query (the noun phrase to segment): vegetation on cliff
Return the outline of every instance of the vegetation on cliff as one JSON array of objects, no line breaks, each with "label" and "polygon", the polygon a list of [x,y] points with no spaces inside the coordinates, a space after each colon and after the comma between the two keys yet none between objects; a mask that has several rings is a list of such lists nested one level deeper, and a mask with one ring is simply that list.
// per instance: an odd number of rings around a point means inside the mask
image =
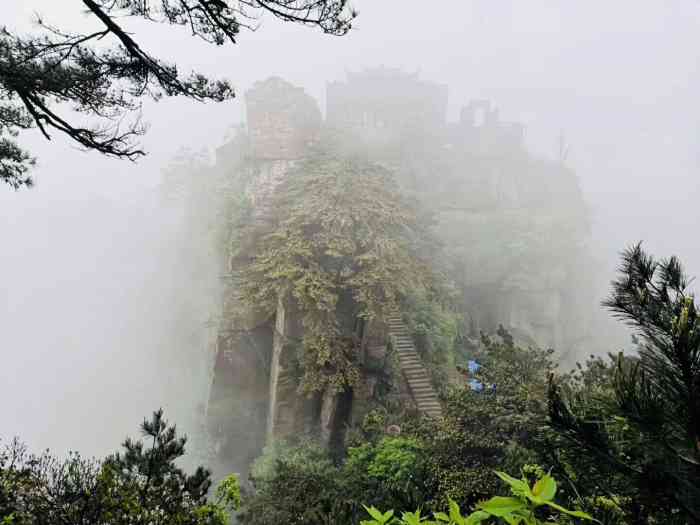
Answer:
[{"label": "vegetation on cliff", "polygon": [[[657,262],[637,245],[624,253],[620,274],[606,305],[637,328],[638,355],[606,359],[593,357],[570,373],[559,373],[551,360],[553,351],[519,347],[505,329],[493,337],[485,337],[473,357],[481,364],[467,372],[482,388],[472,388],[472,382],[452,388],[446,396],[445,417],[435,420],[404,414],[398,425],[388,424],[387,413],[371,412],[348,439],[344,458],[331,457],[325,448],[307,440],[270,447],[252,471],[253,490],[241,499],[237,478],[231,477],[209,498],[210,476],[204,468],[187,475],[174,462],[183,455],[185,442],[158,412],[141,426],[148,443],[126,440],[123,451],[96,463],[73,455],[63,462],[45,454],[33,457],[17,444],[0,452],[0,516],[4,525],[78,522],[224,524],[230,511],[240,508],[239,520],[248,525],[343,523],[351,524],[484,523],[574,523],[592,517],[604,525],[643,524],[688,524],[697,522],[697,493],[700,459],[696,421],[700,344],[696,326],[700,319],[681,264],[674,258]],[[520,479],[502,473],[520,471]],[[506,482],[510,495],[496,479]]]},{"label": "vegetation on cliff", "polygon": [[398,300],[410,290],[431,288],[433,277],[428,266],[418,255],[425,241],[425,231],[418,221],[415,209],[402,198],[389,170],[360,158],[335,156],[327,152],[321,152],[296,166],[277,189],[272,203],[273,223],[262,227],[251,262],[241,271],[242,297],[250,307],[273,314],[281,303],[291,300],[300,309],[303,332],[301,363],[304,375],[302,383],[305,391],[321,391],[329,388],[340,391],[358,381],[357,359],[359,341],[352,336],[355,323],[381,319],[398,306]]},{"label": "vegetation on cliff", "polygon": [[[326,456],[306,456],[306,461],[287,462],[284,455],[277,457],[275,467],[267,472],[267,482],[249,501],[253,506],[265,500],[265,507],[292,521],[295,517],[277,506],[269,487],[284,500],[285,486],[304,484],[305,474],[318,461],[326,461],[326,490],[310,493],[295,491],[295,508],[315,509],[322,522],[356,523],[365,517],[363,504],[397,512],[372,514],[374,522],[401,523],[400,511],[419,508],[426,517],[455,503],[461,508],[479,510],[481,502],[502,490],[493,474],[493,470],[520,471],[528,480],[544,479],[547,473],[559,481],[557,498],[566,508],[584,510],[604,524],[657,523],[689,524],[697,521],[697,493],[700,458],[694,417],[698,401],[696,391],[700,374],[696,325],[700,321],[681,266],[675,258],[658,262],[637,246],[624,252],[620,276],[606,305],[638,328],[639,356],[593,357],[570,373],[559,372],[552,361],[553,351],[519,347],[506,331],[485,339],[473,356],[483,366],[469,375],[484,388],[475,390],[468,384],[448,391],[443,420],[404,418],[393,430],[381,413],[369,415],[349,446],[345,460],[335,466]],[[264,511],[244,520],[254,525],[272,524]],[[566,513],[560,513],[555,523],[569,523]],[[498,517],[510,523],[530,523],[523,518],[507,521],[504,515]],[[410,512],[403,517],[409,524],[417,515]]]},{"label": "vegetation on cliff", "polygon": [[[538,445],[535,439],[546,417],[547,372],[552,369],[551,352],[515,346],[510,338],[485,339],[485,348],[478,356],[484,367],[474,377],[485,384],[497,383],[497,389],[479,392],[465,386],[450,389],[446,399],[444,420],[425,419],[407,414],[400,421],[383,412],[369,413],[350,442],[345,458],[340,465],[332,466],[327,455],[319,456],[305,443],[276,458],[276,467],[266,471],[264,484],[254,475],[253,480],[258,490],[246,503],[268,512],[246,513],[244,522],[257,525],[272,524],[271,513],[293,519],[282,506],[288,490],[293,491],[297,506],[312,508],[318,513],[333,512],[338,522],[357,523],[365,514],[363,504],[385,509],[422,509],[426,511],[441,511],[453,500],[465,510],[500,490],[498,478],[493,475],[494,468],[517,472],[524,463],[535,463],[543,458],[544,444]],[[307,472],[317,472],[325,464],[323,471],[330,470],[322,492],[303,492],[291,487],[299,485]],[[399,436],[386,435],[391,421],[398,421]],[[566,498],[570,493],[565,487],[561,493]]]},{"label": "vegetation on cliff", "polygon": [[[477,339],[455,293],[434,283],[435,250],[417,204],[406,200],[388,170],[365,159],[321,152],[298,163],[275,191],[269,214],[250,231],[255,251],[241,254],[244,298],[248,305],[273,314],[280,297],[299,307],[304,327],[297,355],[305,391],[343,390],[355,386],[359,376],[357,322],[383,318],[392,306],[400,303],[404,321],[433,380],[441,386],[444,419],[430,420],[386,404],[350,423],[341,457],[329,455],[322,445],[307,441],[271,445],[252,473],[254,492],[244,499],[241,521],[253,525],[280,523],[357,523],[367,517],[364,505],[396,510],[395,514],[420,508],[424,517],[445,510],[452,500],[466,512],[503,489],[493,471],[519,472],[532,482],[548,473],[558,481],[557,500],[568,509],[583,509],[605,524],[652,523],[691,524],[697,515],[698,458],[697,443],[698,338],[696,305],[678,260],[656,261],[637,246],[625,252],[620,276],[606,305],[637,329],[638,356],[592,357],[569,373],[557,370],[554,350],[523,346],[524,338],[501,327],[495,334]],[[458,367],[468,377],[456,382],[455,366],[478,360],[479,370]]]}]

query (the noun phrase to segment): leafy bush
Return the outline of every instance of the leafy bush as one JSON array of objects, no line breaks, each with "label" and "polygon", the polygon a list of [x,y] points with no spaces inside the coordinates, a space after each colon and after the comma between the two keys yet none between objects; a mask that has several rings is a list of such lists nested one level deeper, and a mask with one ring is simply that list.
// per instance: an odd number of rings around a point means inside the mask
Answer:
[{"label": "leafy bush", "polygon": [[366,443],[348,450],[347,460],[341,472],[347,484],[352,485],[351,491],[358,500],[382,506],[411,506],[422,504],[425,492],[423,467],[425,460],[425,446],[417,437],[385,437],[374,443]]},{"label": "leafy bush", "polygon": [[177,436],[175,426],[168,426],[160,410],[142,424],[142,431],[148,442],[125,440],[123,453],[115,453],[101,462],[83,459],[77,454],[71,454],[66,460],[59,460],[46,452],[38,456],[28,453],[27,449],[16,441],[0,453],[0,521],[5,525],[100,523],[119,525],[142,523],[161,525],[176,523],[184,525],[227,525],[231,514],[240,507],[240,490],[235,474],[224,479],[211,500],[206,497],[211,484],[209,472],[201,467],[192,475],[187,474],[174,464],[184,454],[186,438]]},{"label": "leafy bush", "polygon": [[546,417],[547,374],[555,368],[551,360],[552,351],[518,347],[508,337],[494,338],[483,337],[483,350],[473,356],[482,364],[481,368],[469,376],[486,385],[496,384],[495,390],[474,391],[466,385],[451,389],[447,394],[443,419],[438,421],[423,421],[415,425],[404,425],[405,431],[420,438],[425,443],[426,459],[424,484],[427,488],[426,505],[433,509],[442,508],[451,498],[463,506],[469,506],[495,492],[498,488],[492,472],[497,469],[514,469],[525,463],[536,463],[541,461],[538,438]]},{"label": "leafy bush", "polygon": [[244,501],[239,518],[241,523],[252,525],[277,525],[281,523],[289,523],[314,525],[350,522],[351,506],[343,489],[340,471],[323,448],[310,442],[295,445],[281,443],[268,448],[262,460],[256,463],[253,470],[252,481],[257,492]]},{"label": "leafy bush", "polygon": [[458,342],[460,335],[460,327],[457,316],[438,301],[427,294],[414,292],[407,297],[403,309],[404,317],[423,362],[430,374],[434,385],[442,394],[446,392],[449,377],[448,372],[454,368]]},{"label": "leafy bush", "polygon": [[444,524],[453,525],[477,525],[484,522],[493,523],[493,519],[512,525],[539,525],[544,523],[553,524],[557,523],[549,520],[557,514],[588,520],[593,520],[586,512],[569,510],[554,502],[558,483],[550,476],[544,473],[531,488],[526,478],[516,479],[503,472],[496,472],[497,476],[509,485],[512,495],[511,497],[496,496],[476,504],[476,510],[467,516],[463,516],[460,506],[450,499],[448,513],[436,512],[433,521],[421,516],[420,510],[413,512],[404,512],[400,518],[394,516],[394,511],[381,512],[374,507],[365,507],[372,519],[362,521],[361,525],[438,525]]},{"label": "leafy bush", "polygon": [[547,373],[552,367],[549,351],[519,348],[506,338],[502,341],[485,339],[485,348],[478,357],[485,364],[478,373],[481,381],[499,385],[495,392],[477,393],[465,387],[452,389],[447,395],[444,420],[406,419],[399,421],[401,435],[386,436],[387,415],[379,411],[368,414],[362,424],[362,438],[348,448],[345,463],[337,466],[319,446],[290,447],[286,445],[272,445],[254,467],[254,479],[258,492],[244,503],[245,524],[264,525],[285,521],[311,523],[316,519],[336,519],[335,523],[357,523],[364,504],[385,508],[422,508],[434,511],[443,508],[451,499],[466,509],[499,490],[498,481],[493,475],[495,469],[515,469],[524,463],[537,463],[541,457],[532,447],[546,416]]},{"label": "leafy bush", "polygon": [[250,478],[258,488],[272,480],[276,473],[277,467],[280,461],[291,466],[300,466],[309,463],[325,463],[328,459],[327,452],[320,446],[310,439],[302,439],[295,444],[285,440],[275,440],[265,446],[261,455],[256,459],[251,467]]},{"label": "leafy bush", "polygon": [[553,381],[549,393],[550,417],[560,439],[559,448],[570,451],[567,459],[581,475],[583,485],[595,480],[603,491],[613,494],[628,502],[627,509],[632,520],[653,523],[686,523],[700,521],[700,314],[681,264],[676,257],[658,261],[636,245],[624,251],[618,279],[613,283],[613,293],[604,304],[618,316],[635,328],[639,357],[619,356],[606,365],[596,360],[584,380],[561,384]]}]

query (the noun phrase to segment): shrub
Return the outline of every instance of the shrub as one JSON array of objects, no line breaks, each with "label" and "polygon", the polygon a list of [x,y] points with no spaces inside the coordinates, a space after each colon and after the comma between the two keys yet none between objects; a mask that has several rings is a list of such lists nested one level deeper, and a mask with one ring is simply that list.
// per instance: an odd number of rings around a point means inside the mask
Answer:
[{"label": "shrub", "polygon": [[254,467],[251,479],[256,490],[255,494],[244,500],[239,518],[241,523],[252,525],[277,525],[281,523],[289,523],[314,525],[350,522],[351,511],[342,487],[339,468],[334,464],[330,457],[321,447],[310,442],[306,442],[298,445],[283,443],[269,447],[263,457]]},{"label": "shrub", "polygon": [[541,525],[545,523],[554,525],[552,518],[559,515],[587,520],[592,520],[591,516],[581,511],[569,510],[554,502],[558,483],[550,476],[544,473],[531,487],[525,477],[519,480],[503,472],[496,472],[497,476],[509,485],[512,495],[508,497],[496,496],[476,504],[476,510],[467,516],[463,515],[459,505],[450,499],[448,512],[434,512],[435,521],[431,521],[421,516],[420,510],[413,512],[404,512],[400,518],[394,516],[394,510],[382,513],[374,507],[365,507],[372,519],[363,521],[361,525],[437,525],[445,524],[452,525],[477,525],[484,522],[491,523],[495,520],[512,525]]},{"label": "shrub", "polygon": [[93,523],[120,525],[139,523],[162,525],[177,523],[183,525],[227,525],[230,516],[240,506],[240,492],[237,478],[233,474],[224,480],[210,500],[207,496],[211,483],[209,472],[201,467],[189,475],[175,465],[176,461],[184,455],[186,438],[177,436],[175,427],[167,424],[161,411],[156,411],[150,420],[144,420],[141,431],[148,439],[148,443],[127,439],[123,445],[123,452],[114,454],[101,461],[84,459],[74,452],[62,461],[46,452],[38,456],[31,454],[17,440],[0,452],[0,522],[4,525],[23,525]]},{"label": "shrub", "polygon": [[347,460],[341,473],[355,499],[376,505],[389,506],[413,506],[423,504],[425,492],[424,480],[425,446],[417,437],[397,437],[385,437],[374,443],[366,443],[349,449]]}]

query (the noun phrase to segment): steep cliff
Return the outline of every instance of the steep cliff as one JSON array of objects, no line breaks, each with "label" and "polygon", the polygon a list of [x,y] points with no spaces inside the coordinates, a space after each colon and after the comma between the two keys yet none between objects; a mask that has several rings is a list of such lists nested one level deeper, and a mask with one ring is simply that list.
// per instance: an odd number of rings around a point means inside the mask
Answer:
[{"label": "steep cliff", "polygon": [[[411,334],[397,313],[360,323],[356,299],[333,307],[342,336],[356,344],[356,378],[345,386],[301,392],[300,382],[305,373],[299,347],[309,329],[304,319],[309,308],[282,294],[272,307],[256,308],[241,301],[241,274],[261,245],[261,231],[270,231],[279,203],[275,197],[290,178],[302,175],[320,146],[390,171],[398,182],[396,192],[414,200],[419,219],[442,244],[414,242],[416,253],[430,262],[434,272],[443,272],[456,291],[451,300],[468,331],[493,331],[502,323],[520,340],[567,350],[583,342],[591,331],[582,312],[587,311],[587,215],[574,173],[560,162],[537,159],[525,151],[522,125],[502,122],[489,102],[475,101],[464,108],[457,123],[446,122],[447,88],[392,69],[378,69],[350,75],[347,81],[329,84],[325,122],[315,101],[302,90],[276,77],[258,83],[246,94],[247,128],[217,152],[217,169],[228,177],[229,194],[225,232],[223,304],[214,351],[213,380],[207,414],[221,464],[242,472],[270,440],[310,433],[316,434],[330,446],[342,446],[346,431],[375,406],[414,408],[429,407],[423,413],[440,414],[433,375],[425,373],[420,353],[411,348]],[[387,304],[411,294],[410,284],[403,284]],[[331,162],[320,171],[336,169]]]}]

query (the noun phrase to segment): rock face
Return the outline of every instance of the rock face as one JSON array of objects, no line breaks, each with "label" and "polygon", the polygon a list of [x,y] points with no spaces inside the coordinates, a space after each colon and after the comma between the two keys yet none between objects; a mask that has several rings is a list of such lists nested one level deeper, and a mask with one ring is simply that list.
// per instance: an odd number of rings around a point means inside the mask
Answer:
[{"label": "rock face", "polygon": [[[586,213],[574,174],[560,162],[538,160],[525,151],[523,125],[501,121],[497,110],[487,101],[472,101],[463,108],[458,123],[446,120],[447,88],[395,70],[382,68],[349,75],[347,81],[328,84],[327,119],[324,124],[317,103],[301,89],[275,77],[256,84],[246,94],[248,129],[217,151],[218,168],[230,173],[233,194],[245,196],[250,208],[243,223],[254,224],[269,220],[271,195],[292,169],[322,137],[338,147],[355,150],[395,170],[402,188],[424,200],[437,220],[436,232],[448,248],[444,265],[459,286],[467,324],[475,331],[493,331],[501,323],[520,339],[564,348],[569,344],[560,327],[583,334],[587,331],[572,303],[583,295],[572,284],[586,279]],[[280,302],[273,316],[243,309],[237,298],[237,282],[226,278],[209,410],[209,425],[217,440],[221,462],[243,472],[268,440],[315,432],[331,447],[342,445],[347,425],[360,421],[380,396],[386,398],[387,383],[398,385],[393,394],[397,404],[418,406],[417,396],[439,416],[439,405],[422,397],[433,391],[414,377],[412,387],[387,354],[389,326],[370,326],[363,329],[362,378],[354,391],[305,397],[298,394],[293,359],[302,330],[296,305]],[[254,248],[243,224],[233,224],[224,256],[231,275],[247,262]]]},{"label": "rock face", "polygon": [[241,204],[232,214],[239,216],[228,220],[233,223],[223,255],[230,275],[224,276],[224,297],[208,413],[209,429],[215,440],[220,463],[230,470],[244,471],[260,453],[263,445],[273,439],[310,432],[319,425],[322,407],[336,414],[335,401],[320,398],[308,399],[298,394],[296,380],[291,365],[295,350],[294,343],[301,335],[299,316],[293,304],[280,303],[273,316],[243,307],[238,296],[238,282],[233,277],[248,260],[255,247],[252,239],[246,235],[250,226],[270,221],[271,199],[277,186],[284,181],[297,161],[305,156],[319,138],[321,115],[317,103],[302,90],[278,78],[256,83],[246,94],[248,129],[217,151],[217,163],[220,169],[231,173],[234,181],[229,191],[243,197],[247,208],[246,213],[241,213]]},{"label": "rock face", "polygon": [[522,341],[554,347],[564,353],[585,341],[591,330],[584,305],[593,305],[596,301],[590,295],[591,262],[587,251],[588,227],[586,210],[575,174],[561,160],[543,160],[530,155],[524,145],[525,130],[523,124],[501,120],[497,107],[487,100],[472,100],[461,109],[459,122],[448,122],[446,118],[447,87],[421,80],[415,75],[384,68],[349,75],[347,81],[329,83],[327,98],[328,127],[374,159],[394,169],[405,191],[413,193],[425,203],[437,221],[436,234],[446,242],[448,257],[444,262],[460,289],[467,323],[477,336],[480,329],[491,333],[501,323]]},{"label": "rock face", "polygon": [[246,94],[247,119],[252,157],[259,160],[292,160],[302,158],[310,145],[318,140],[321,123],[321,113],[315,101],[300,88],[296,87],[277,77],[256,83]]}]

